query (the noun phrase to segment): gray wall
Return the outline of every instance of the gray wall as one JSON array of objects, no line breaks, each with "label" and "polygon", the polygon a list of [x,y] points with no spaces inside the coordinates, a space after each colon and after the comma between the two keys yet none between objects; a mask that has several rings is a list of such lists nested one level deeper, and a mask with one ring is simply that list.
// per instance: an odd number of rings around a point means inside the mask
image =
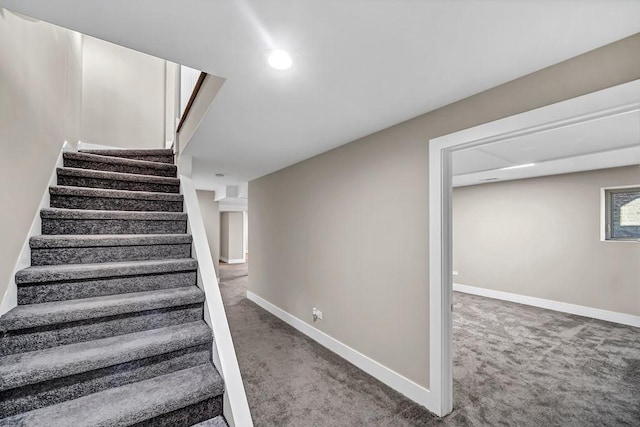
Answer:
[{"label": "gray wall", "polygon": [[220,215],[220,257],[229,260],[237,260],[244,259],[244,225],[243,227],[244,217],[243,212],[239,211],[240,212],[222,212]]},{"label": "gray wall", "polygon": [[215,191],[197,190],[196,192],[201,213],[204,223],[206,233],[216,273],[219,277],[218,273],[219,269],[220,243],[220,221],[219,202],[215,202]]},{"label": "gray wall", "polygon": [[[367,356],[423,386],[429,386],[428,233],[428,140],[439,136],[640,78],[640,34],[529,75],[371,135],[318,156],[250,182],[251,273],[249,277],[249,289],[254,293]],[[323,311],[324,320],[313,323],[310,309],[315,306]]]},{"label": "gray wall", "polygon": [[91,37],[83,36],[83,84],[82,97],[81,140],[87,143],[119,147],[152,148],[165,148],[165,119],[166,61],[161,59]]},{"label": "gray wall", "polygon": [[220,258],[229,259],[229,250],[228,252],[229,242],[228,244],[229,236],[228,232],[229,226],[229,217],[227,212],[221,212],[220,215],[220,255],[219,253]]},{"label": "gray wall", "polygon": [[42,22],[33,22],[0,8],[0,141],[2,148],[0,159],[0,243],[0,299],[4,295],[25,238],[30,228],[64,140],[75,146],[79,138],[82,74],[82,42],[80,34]]},{"label": "gray wall", "polygon": [[640,184],[640,166],[626,167],[456,188],[453,192],[453,239],[454,267],[459,273],[453,282],[484,288],[635,315],[640,315],[640,243],[600,241],[600,195],[602,187]]}]

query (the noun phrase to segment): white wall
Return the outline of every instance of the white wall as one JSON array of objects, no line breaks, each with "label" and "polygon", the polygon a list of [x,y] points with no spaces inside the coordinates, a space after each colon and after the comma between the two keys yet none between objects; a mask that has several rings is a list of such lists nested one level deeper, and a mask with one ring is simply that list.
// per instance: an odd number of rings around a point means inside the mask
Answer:
[{"label": "white wall", "polygon": [[219,277],[218,272],[219,267],[220,245],[220,220],[219,203],[215,201],[215,193],[212,191],[200,190],[196,190],[199,205],[204,224],[209,245],[216,272],[216,276]]},{"label": "white wall", "polygon": [[56,162],[57,156],[64,142],[68,141],[74,147],[79,139],[82,78],[82,40],[80,34],[43,22],[30,20],[0,8],[0,141],[2,152],[0,159],[0,251],[0,299],[4,295],[18,257]]},{"label": "white wall", "polygon": [[165,144],[165,119],[167,100],[165,96],[165,61],[43,22],[20,16],[0,8],[0,141],[3,151],[0,161],[1,179],[4,184],[0,188],[0,234],[1,238],[0,277],[0,298],[4,295],[18,257],[52,173],[60,150],[66,140],[72,149],[77,146],[78,141],[125,148],[162,148]]},{"label": "white wall", "polygon": [[466,285],[640,316],[640,243],[600,241],[600,191],[604,187],[640,184],[640,165],[456,188],[453,192],[453,254],[454,268],[459,274],[453,281]]},{"label": "white wall", "polygon": [[[249,290],[263,299],[419,385],[429,388],[428,141],[433,138],[640,78],[640,38],[639,34],[534,73],[376,133],[323,154],[250,182],[251,273],[249,277]],[[311,308],[318,307],[324,314],[323,320],[313,323]]]},{"label": "white wall", "polygon": [[165,148],[165,115],[166,65],[164,60],[94,38],[83,35],[83,75],[82,96],[81,139],[84,143],[133,148]]}]

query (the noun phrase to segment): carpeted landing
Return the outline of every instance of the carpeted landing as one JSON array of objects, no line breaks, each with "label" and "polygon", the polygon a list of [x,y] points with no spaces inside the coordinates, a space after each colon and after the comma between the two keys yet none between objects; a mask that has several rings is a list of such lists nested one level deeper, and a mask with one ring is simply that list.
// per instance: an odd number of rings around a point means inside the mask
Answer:
[{"label": "carpeted landing", "polygon": [[439,425],[458,426],[502,425],[519,426],[640,426],[640,329],[459,293],[454,293],[454,413],[441,420],[284,323],[245,298],[247,282],[246,265],[222,265],[220,270],[223,296],[255,426],[421,426]]}]

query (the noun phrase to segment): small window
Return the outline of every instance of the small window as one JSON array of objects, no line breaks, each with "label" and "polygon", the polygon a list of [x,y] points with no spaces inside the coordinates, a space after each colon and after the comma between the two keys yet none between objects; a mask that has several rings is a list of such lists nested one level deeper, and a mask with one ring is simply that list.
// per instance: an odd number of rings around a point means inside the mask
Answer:
[{"label": "small window", "polygon": [[604,190],[605,202],[605,232],[606,240],[640,240],[640,186],[635,187],[613,188]]}]

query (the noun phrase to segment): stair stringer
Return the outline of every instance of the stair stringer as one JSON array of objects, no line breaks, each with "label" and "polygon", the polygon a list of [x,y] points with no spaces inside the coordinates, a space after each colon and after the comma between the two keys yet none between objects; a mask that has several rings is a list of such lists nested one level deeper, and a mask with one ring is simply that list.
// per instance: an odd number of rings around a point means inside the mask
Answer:
[{"label": "stair stringer", "polygon": [[214,365],[225,381],[224,403],[223,414],[230,426],[243,427],[249,427],[253,426],[252,420],[232,339],[209,246],[203,221],[192,179],[180,174],[181,192],[184,198],[184,211],[188,214],[187,233],[192,235],[192,257],[198,260],[197,277],[197,286],[205,292],[204,319],[213,331],[214,338],[212,348],[212,356]]}]

